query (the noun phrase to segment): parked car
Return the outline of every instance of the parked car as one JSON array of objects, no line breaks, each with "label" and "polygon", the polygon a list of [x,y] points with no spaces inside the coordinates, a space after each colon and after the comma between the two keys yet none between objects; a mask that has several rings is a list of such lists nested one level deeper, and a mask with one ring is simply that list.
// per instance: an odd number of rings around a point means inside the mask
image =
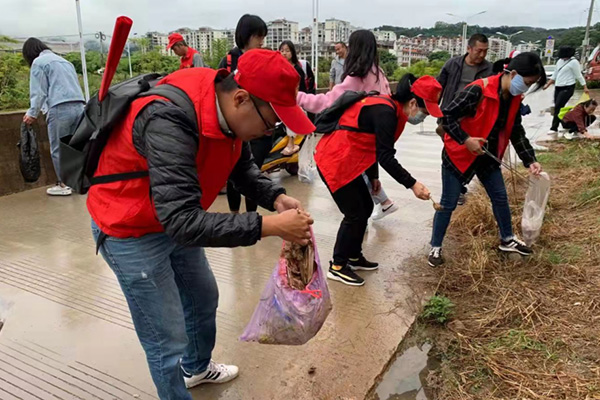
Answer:
[{"label": "parked car", "polygon": [[588,59],[587,67],[584,73],[586,81],[600,81],[600,46],[596,46]]},{"label": "parked car", "polygon": [[546,75],[548,79],[552,79],[555,71],[556,71],[556,65],[545,65],[544,67]]}]

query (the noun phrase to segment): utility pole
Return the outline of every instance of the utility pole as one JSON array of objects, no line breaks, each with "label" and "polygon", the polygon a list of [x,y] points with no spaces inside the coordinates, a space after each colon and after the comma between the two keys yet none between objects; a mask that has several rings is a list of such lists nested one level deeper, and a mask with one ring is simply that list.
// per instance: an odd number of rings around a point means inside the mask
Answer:
[{"label": "utility pole", "polygon": [[83,39],[82,26],[80,6],[79,0],[76,0],[76,5],[78,25],[80,50],[82,66],[82,74],[84,83],[84,87],[85,95],[86,102],[88,102],[90,97],[89,89],[88,76],[85,54],[85,49]]},{"label": "utility pole", "polygon": [[581,59],[581,64],[584,65],[587,59],[587,54],[589,46],[589,34],[591,22],[592,17],[594,9],[594,4],[595,0],[591,0],[591,4],[589,9],[587,22],[584,41],[583,42],[582,54]]},{"label": "utility pole", "polygon": [[99,31],[95,36],[98,40],[99,38],[100,48],[100,53],[101,61],[101,65],[104,65],[103,52],[103,41],[106,40],[106,35]]}]

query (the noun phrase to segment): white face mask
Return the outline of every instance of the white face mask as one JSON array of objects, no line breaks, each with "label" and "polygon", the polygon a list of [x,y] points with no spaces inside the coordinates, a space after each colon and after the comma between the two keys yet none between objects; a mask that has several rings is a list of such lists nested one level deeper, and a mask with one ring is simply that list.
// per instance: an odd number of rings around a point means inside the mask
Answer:
[{"label": "white face mask", "polygon": [[408,118],[408,122],[413,125],[417,125],[423,122],[426,117],[427,117],[427,114],[426,114],[420,110],[419,110],[415,116],[412,116]]}]

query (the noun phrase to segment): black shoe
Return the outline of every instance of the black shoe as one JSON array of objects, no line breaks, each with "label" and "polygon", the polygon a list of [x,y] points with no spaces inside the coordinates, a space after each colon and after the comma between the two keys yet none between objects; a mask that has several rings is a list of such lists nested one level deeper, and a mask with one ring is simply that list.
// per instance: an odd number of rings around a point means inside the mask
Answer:
[{"label": "black shoe", "polygon": [[458,200],[457,205],[461,206],[465,204],[466,202],[466,195],[463,193],[462,192],[459,196]]},{"label": "black shoe", "polygon": [[366,259],[362,254],[357,260],[353,260],[351,259],[349,260],[348,265],[352,270],[357,271],[355,270],[373,271],[378,269],[379,265],[378,263],[371,262],[367,260]]},{"label": "black shoe", "polygon": [[502,239],[499,249],[504,252],[511,253],[517,253],[523,256],[529,256],[533,254],[533,250],[530,248],[523,242],[516,238],[514,238],[508,241],[503,241]]},{"label": "black shoe", "polygon": [[327,274],[327,278],[333,280],[338,281],[351,286],[361,286],[365,284],[364,279],[355,273],[350,267],[346,265],[342,269],[338,270],[333,269],[331,261],[330,263],[330,267]]},{"label": "black shoe", "polygon": [[438,267],[444,264],[446,262],[445,261],[442,255],[442,251],[441,247],[434,247],[436,248],[432,248],[429,254],[428,259],[428,264],[432,267]]}]

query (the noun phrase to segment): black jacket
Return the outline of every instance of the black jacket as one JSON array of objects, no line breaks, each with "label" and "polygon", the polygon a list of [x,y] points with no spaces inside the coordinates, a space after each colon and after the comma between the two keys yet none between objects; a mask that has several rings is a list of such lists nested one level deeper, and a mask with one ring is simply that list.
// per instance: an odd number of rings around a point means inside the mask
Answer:
[{"label": "black jacket", "polygon": [[[441,107],[443,109],[449,106],[457,93],[460,84],[464,62],[466,55],[454,57],[448,60],[443,67],[437,79],[443,89],[441,97],[442,100]],[[475,80],[485,78],[493,75],[492,65],[489,61],[485,60],[478,66],[478,70],[475,77]]]},{"label": "black jacket", "polygon": [[[197,171],[196,158],[198,150],[199,135],[194,125],[186,115],[182,109],[169,102],[155,101],[146,106],[136,117],[133,130],[133,142],[138,153],[147,159],[149,169],[150,189],[158,219],[165,229],[166,233],[178,243],[185,246],[224,247],[249,246],[260,240],[262,229],[262,217],[255,212],[237,215],[205,212],[199,204],[202,194]],[[241,193],[257,202],[261,207],[274,211],[273,204],[278,195],[285,194],[285,189],[261,174],[260,170],[255,164],[248,143],[243,143],[241,156],[229,178]]]}]

